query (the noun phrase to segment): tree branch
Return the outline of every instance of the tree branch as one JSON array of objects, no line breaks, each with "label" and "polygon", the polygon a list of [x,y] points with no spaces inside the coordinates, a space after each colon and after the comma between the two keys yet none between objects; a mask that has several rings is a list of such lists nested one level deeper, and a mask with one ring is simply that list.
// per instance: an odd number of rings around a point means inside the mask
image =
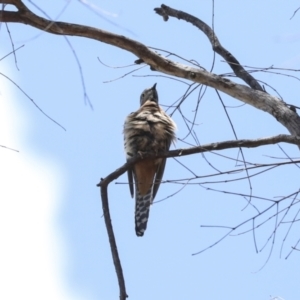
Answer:
[{"label": "tree branch", "polygon": [[17,0],[2,0],[0,3],[7,4],[15,5],[18,9],[22,9],[24,5],[22,2],[23,1]]},{"label": "tree branch", "polygon": [[138,161],[147,158],[158,158],[167,157],[165,158],[190,155],[198,153],[234,148],[238,148],[242,147],[251,148],[283,142],[293,144],[300,146],[300,137],[290,136],[291,135],[282,135],[284,134],[270,137],[251,140],[250,139],[236,140],[231,140],[222,142],[212,143],[201,146],[193,147],[185,149],[178,149],[162,153],[155,154],[151,153],[143,153],[143,157],[137,155],[129,160],[122,166],[110,174],[106,177],[101,179],[100,183],[96,184],[101,188],[101,196],[106,228],[108,233],[111,250],[113,258],[114,264],[118,279],[120,291],[120,299],[123,300],[127,297],[124,278],[121,263],[119,257],[110,216],[107,189],[109,184],[127,171],[129,167],[130,167]]},{"label": "tree branch", "polygon": [[106,181],[102,180],[100,184],[101,184],[101,193],[102,205],[105,222],[106,227],[109,239],[110,246],[112,254],[114,264],[117,275],[120,295],[119,296],[120,300],[125,300],[128,296],[127,297],[125,282],[122,268],[120,260],[114,234],[110,215],[109,208],[108,198],[107,187],[109,183],[110,182]]},{"label": "tree branch", "polygon": [[236,75],[238,77],[245,81],[250,87],[256,90],[264,91],[263,89],[254,77],[247,72],[240,64],[238,60],[227,50],[222,46],[217,37],[214,31],[205,23],[199,19],[189,14],[172,8],[162,4],[160,8],[154,8],[155,12],[163,17],[166,22],[168,20],[168,16],[175,17],[180,20],[181,18],[187,22],[192,24],[202,31],[208,38],[213,48],[213,50],[225,59]]},{"label": "tree branch", "polygon": [[[236,74],[252,87],[245,86],[204,70],[174,62],[156,53],[141,43],[126,37],[92,27],[62,22],[57,22],[43,18],[35,14],[28,9],[21,0],[0,0],[0,3],[14,5],[19,11],[6,11],[5,8],[0,12],[0,22],[5,22],[22,23],[53,34],[85,37],[106,43],[128,51],[132,53],[141,59],[153,69],[163,73],[206,85],[221,91],[256,108],[267,112],[287,128],[292,135],[280,135],[272,137],[253,140],[235,140],[208,144],[201,146],[185,149],[179,149],[163,153],[154,154],[150,153],[143,154],[143,158],[157,157],[176,157],[211,151],[233,148],[248,147],[248,148],[255,147],[283,142],[293,144],[300,146],[300,118],[295,111],[289,108],[287,104],[275,97],[263,92],[261,87],[251,75],[245,77],[245,70],[240,66],[238,61],[225,49],[221,46],[214,33],[207,25],[196,18],[192,19],[190,15],[176,11],[180,17],[193,24],[203,31],[209,38],[215,51],[224,57]],[[133,158],[118,169],[103,179],[98,185],[101,189],[101,196],[105,222],[112,254],[114,264],[118,279],[121,300],[125,300],[127,296],[124,278],[113,230],[110,216],[107,189],[109,184],[114,180],[127,171],[129,167],[142,158],[139,156]],[[166,15],[172,16],[171,12],[172,8],[162,5]],[[234,64],[238,67],[234,69]]]},{"label": "tree branch", "polygon": [[291,110],[286,103],[277,98],[259,90],[255,90],[204,70],[177,63],[166,58],[156,53],[141,43],[126,37],[92,27],[62,22],[55,22],[38,16],[33,13],[19,0],[0,0],[0,3],[9,4],[14,4],[19,10],[16,12],[2,10],[0,14],[0,22],[10,22],[23,23],[53,34],[85,37],[106,43],[120,48],[130,52],[140,58],[153,69],[166,74],[186,79],[212,87],[219,90],[256,108],[267,112],[271,115],[284,126],[285,126],[292,135],[300,136],[300,118],[295,111]]},{"label": "tree branch", "polygon": [[275,144],[282,142],[286,143],[293,144],[300,146],[300,137],[293,136],[289,135],[281,134],[279,135],[270,137],[254,139],[230,140],[226,141],[207,144],[200,146],[193,147],[173,150],[161,153],[154,154],[152,153],[143,153],[143,158],[139,155],[135,156],[130,159],[122,166],[113,172],[103,179],[101,179],[101,182],[97,184],[97,186],[107,188],[108,184],[114,180],[127,171],[129,167],[130,167],[140,160],[148,158],[166,158],[184,156],[207,152],[227,149],[234,148],[253,148],[266,145]]}]

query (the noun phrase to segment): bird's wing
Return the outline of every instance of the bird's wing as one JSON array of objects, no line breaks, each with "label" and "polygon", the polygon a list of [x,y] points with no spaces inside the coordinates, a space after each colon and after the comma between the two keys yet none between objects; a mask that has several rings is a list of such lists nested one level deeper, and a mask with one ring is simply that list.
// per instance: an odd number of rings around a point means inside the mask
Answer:
[{"label": "bird's wing", "polygon": [[[132,114],[128,115],[125,121],[124,126],[124,147],[126,155],[127,160],[133,157],[132,148],[132,144],[131,146],[132,140],[132,135],[136,134],[135,130],[134,132],[134,127],[130,124],[134,121],[135,113],[130,113]],[[131,197],[135,196],[134,195],[134,193],[133,172],[134,172],[132,167],[130,168],[129,168],[127,172],[128,178],[129,186]]]},{"label": "bird's wing", "polygon": [[153,201],[160,186],[161,181],[163,176],[166,163],[166,158],[163,158],[161,161],[160,165],[158,167],[153,188],[153,193],[151,201],[153,202]]},{"label": "bird's wing", "polygon": [[[174,139],[174,128],[173,121],[164,112],[160,112],[160,117],[163,122],[163,126],[161,128],[162,135],[166,136],[165,137],[165,141],[160,145],[159,151],[168,151],[170,147],[171,143]],[[165,158],[161,158],[159,163],[158,166],[155,178],[155,180],[153,188],[153,192],[152,201],[153,201],[160,186],[163,176],[167,159]],[[164,133],[168,132],[168,134],[167,135]]]},{"label": "bird's wing", "polygon": [[128,176],[129,188],[130,190],[131,196],[133,199],[134,194],[134,190],[133,185],[134,187],[133,180],[133,171],[131,167],[130,170],[129,168],[127,172]]}]

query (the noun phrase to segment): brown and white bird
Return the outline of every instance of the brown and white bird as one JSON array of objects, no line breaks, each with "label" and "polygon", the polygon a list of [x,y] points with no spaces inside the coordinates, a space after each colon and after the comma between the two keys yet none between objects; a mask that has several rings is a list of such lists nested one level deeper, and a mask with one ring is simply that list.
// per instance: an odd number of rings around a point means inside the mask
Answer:
[{"label": "brown and white bird", "polygon": [[[138,154],[145,152],[152,152],[156,153],[168,151],[172,142],[176,139],[175,134],[176,125],[173,121],[163,110],[158,104],[158,96],[155,83],[151,88],[144,90],[140,97],[140,108],[136,111],[127,116],[124,126],[124,144],[127,160]],[[134,196],[134,190],[133,177],[135,182],[135,228],[137,236],[143,236],[146,229],[149,215],[149,210],[159,188],[163,175],[166,163],[166,158],[154,158],[149,159],[144,159],[136,163],[132,168],[128,170],[128,176],[130,192],[132,197]]]}]

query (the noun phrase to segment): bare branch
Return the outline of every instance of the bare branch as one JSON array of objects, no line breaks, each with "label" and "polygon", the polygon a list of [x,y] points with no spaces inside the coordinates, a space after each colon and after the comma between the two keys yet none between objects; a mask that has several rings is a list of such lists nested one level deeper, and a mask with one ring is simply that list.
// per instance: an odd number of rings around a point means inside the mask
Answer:
[{"label": "bare branch", "polygon": [[16,83],[14,81],[4,74],[0,72],[0,75],[4,77],[12,83],[31,101],[38,110],[50,120],[54,123],[60,127],[65,131],[66,131],[66,127],[65,129],[61,124],[56,121],[43,111],[31,97]]},{"label": "bare branch", "polygon": [[11,4],[17,6],[17,5],[19,1],[17,0],[5,0],[0,2],[4,4],[4,5],[9,4]]},{"label": "bare branch", "polygon": [[135,54],[153,69],[170,75],[186,79],[212,87],[259,109],[269,113],[284,126],[285,126],[292,135],[300,136],[300,117],[285,103],[277,98],[259,90],[255,90],[243,85],[235,83],[230,80],[204,70],[174,62],[156,53],[141,43],[126,37],[92,27],[62,22],[55,22],[38,16],[33,13],[19,0],[0,0],[0,3],[13,4],[19,9],[17,12],[3,10],[0,14],[0,22],[13,22],[26,24],[47,32],[60,35],[80,36],[100,41],[120,48]]},{"label": "bare branch", "polygon": [[[166,158],[183,156],[212,151],[243,147],[246,148],[251,148],[283,142],[300,146],[300,137],[293,136],[281,134],[276,136],[269,137],[256,139],[252,140],[248,139],[238,140],[232,140],[221,142],[212,143],[200,146],[193,147],[184,149],[179,149],[173,150],[163,153],[159,153],[155,154],[151,153],[143,153],[143,159],[152,158]],[[107,186],[111,182],[127,171],[131,166],[141,159],[140,155],[138,155],[128,160],[125,164],[103,179],[96,185],[100,187]]]},{"label": "bare branch", "polygon": [[3,145],[0,145],[0,147],[13,151],[18,152],[20,151]]},{"label": "bare branch", "polygon": [[11,33],[7,24],[6,22],[6,28],[9,36],[13,51],[12,50],[14,57],[15,61],[15,65],[18,71],[19,71],[18,65],[17,62],[16,53],[14,52],[16,52],[12,38]]},{"label": "bare branch", "polygon": [[[157,154],[149,153],[143,153],[143,158],[139,154],[129,160],[122,166],[101,180],[97,185],[101,190],[101,196],[103,208],[106,227],[108,233],[109,239],[113,260],[119,283],[120,293],[120,299],[124,300],[127,296],[126,291],[124,278],[121,263],[119,257],[111,220],[109,209],[107,188],[110,183],[128,170],[133,164],[142,159],[158,157],[175,157],[182,156],[211,151],[221,150],[225,149],[246,147],[250,148],[255,147],[283,142],[300,145],[300,138],[294,136],[284,135],[280,135],[271,137],[252,140],[235,140],[215,143],[184,149],[179,149]],[[222,238],[223,240],[229,233]]]},{"label": "bare branch", "polygon": [[107,187],[110,181],[105,180],[101,180],[101,192],[102,206],[104,215],[105,223],[109,239],[110,246],[112,254],[114,264],[117,275],[119,285],[120,293],[120,297],[119,295],[120,300],[124,300],[128,297],[126,291],[125,282],[122,268],[119,256],[115,238],[112,225],[109,209]]},{"label": "bare branch", "polygon": [[[236,83],[224,77],[208,72],[199,66],[187,61],[188,65],[177,63],[161,55],[139,42],[123,36],[92,27],[62,22],[58,22],[43,18],[31,12],[21,0],[0,0],[0,3],[14,5],[18,11],[8,11],[4,8],[0,13],[0,22],[9,22],[26,24],[49,33],[65,36],[74,36],[83,37],[106,43],[130,52],[138,57],[137,64],[144,63],[150,66],[151,70],[159,71],[165,74],[185,79],[192,82],[176,108],[180,111],[180,106],[187,94],[192,92],[194,83],[205,85],[225,93],[243,102],[268,113],[287,128],[291,135],[281,135],[251,140],[247,139],[218,142],[185,149],[179,149],[163,153],[143,153],[143,158],[139,155],[127,161],[124,165],[101,180],[99,184],[105,221],[113,260],[119,284],[120,300],[125,300],[127,297],[125,282],[110,215],[108,197],[108,185],[124,173],[139,160],[150,158],[163,158],[176,157],[225,149],[246,147],[251,148],[283,142],[300,146],[300,118],[294,109],[276,97],[267,94],[256,79],[240,65],[237,59],[221,45],[212,28],[200,20],[188,14],[163,5],[154,10],[167,21],[169,16],[176,17],[191,23],[205,33],[211,42],[214,51],[223,57],[237,76],[245,81],[250,87]],[[256,238],[254,230],[258,228],[262,223],[255,222],[257,218],[277,205],[275,226],[267,242],[273,238],[271,252],[274,244],[276,230],[282,222],[283,218],[278,223],[278,202],[274,201],[269,207],[256,215],[233,228],[229,228],[231,231],[210,247],[218,243],[236,229],[251,221],[255,246],[257,252]],[[199,103],[202,96],[200,92],[196,107],[195,118],[191,121],[182,115],[184,120],[192,135]],[[190,180],[183,184],[181,189],[190,184]],[[243,158],[245,169],[247,173],[246,160]],[[250,182],[250,197],[252,197],[252,188]],[[247,174],[247,179],[258,174],[251,175]],[[288,207],[284,216],[290,211]],[[294,249],[298,246],[299,241],[295,244]],[[192,123],[191,127],[186,123]]]},{"label": "bare branch", "polygon": [[291,20],[299,10],[300,8],[299,6],[294,12],[291,18],[289,19]]},{"label": "bare branch", "polygon": [[245,81],[249,86],[256,90],[264,91],[263,89],[254,77],[253,77],[243,68],[235,57],[227,50],[222,46],[212,28],[209,27],[206,23],[199,19],[189,14],[172,8],[162,4],[160,8],[154,8],[155,12],[163,17],[166,22],[166,16],[174,17],[180,20],[181,18],[187,22],[192,24],[202,31],[208,38],[213,48],[213,50],[225,59],[236,75],[238,77]]}]

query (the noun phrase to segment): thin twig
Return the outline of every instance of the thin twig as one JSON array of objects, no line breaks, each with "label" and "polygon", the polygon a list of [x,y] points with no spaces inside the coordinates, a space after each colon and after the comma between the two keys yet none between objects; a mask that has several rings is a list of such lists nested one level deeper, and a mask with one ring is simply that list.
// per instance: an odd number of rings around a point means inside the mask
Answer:
[{"label": "thin twig", "polygon": [[33,103],[39,111],[43,114],[54,123],[60,127],[65,131],[67,130],[60,124],[56,121],[43,111],[29,95],[16,83],[7,76],[4,74],[0,72],[0,76],[1,75],[7,79],[11,82]]}]

